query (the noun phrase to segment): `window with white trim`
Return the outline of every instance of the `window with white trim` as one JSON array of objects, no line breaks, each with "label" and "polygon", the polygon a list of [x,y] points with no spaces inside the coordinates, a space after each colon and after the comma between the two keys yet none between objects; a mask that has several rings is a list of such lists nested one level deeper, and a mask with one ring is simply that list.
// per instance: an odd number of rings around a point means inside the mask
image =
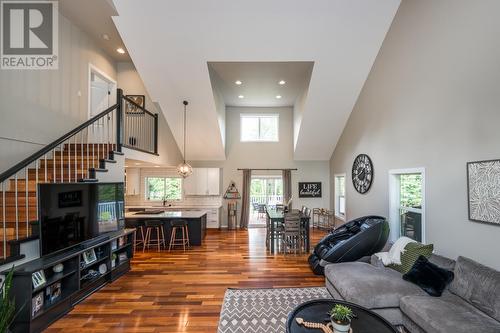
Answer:
[{"label": "window with white trim", "polygon": [[342,220],[346,221],[346,193],[345,182],[346,174],[336,174],[334,179],[335,195],[335,213],[336,217]]},{"label": "window with white trim", "polygon": [[390,201],[391,229],[394,228],[398,233],[393,238],[404,236],[411,238],[419,242],[424,242],[425,238],[425,174],[423,169],[409,169],[407,170],[396,170],[390,171]]},{"label": "window with white trim", "polygon": [[146,177],[145,182],[145,190],[146,200],[151,201],[178,201],[182,200],[182,178],[178,177]]},{"label": "window with white trim", "polygon": [[279,142],[279,114],[240,114],[240,140],[243,142]]}]

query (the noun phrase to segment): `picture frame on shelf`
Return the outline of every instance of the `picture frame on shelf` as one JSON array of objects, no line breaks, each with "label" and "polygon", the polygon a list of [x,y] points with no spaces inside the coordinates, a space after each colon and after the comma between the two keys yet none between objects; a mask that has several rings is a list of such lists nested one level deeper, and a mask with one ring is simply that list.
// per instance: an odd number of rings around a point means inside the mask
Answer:
[{"label": "picture frame on shelf", "polygon": [[61,286],[61,282],[57,282],[53,284],[46,288],[46,296],[49,302],[52,303],[56,301],[60,298],[62,291]]},{"label": "picture frame on shelf", "polygon": [[112,251],[117,249],[118,247],[118,240],[116,239],[112,241],[111,244],[111,249]]},{"label": "picture frame on shelf", "polygon": [[97,259],[94,248],[89,250],[85,251],[82,255],[85,265],[88,265],[98,260]]},{"label": "picture frame on shelf", "polygon": [[126,241],[125,237],[119,237],[118,240],[118,247],[121,247],[125,245]]},{"label": "picture frame on shelf", "polygon": [[123,262],[129,259],[128,258],[128,257],[126,252],[123,252],[118,255],[118,259],[119,263]]},{"label": "picture frame on shelf", "polygon": [[43,270],[41,270],[34,272],[32,275],[32,279],[33,287],[36,288],[37,288],[45,284],[46,282],[45,274]]},{"label": "picture frame on shelf", "polygon": [[44,303],[44,294],[45,293],[41,292],[37,294],[32,298],[32,316],[34,316],[39,312],[40,312],[43,307]]}]

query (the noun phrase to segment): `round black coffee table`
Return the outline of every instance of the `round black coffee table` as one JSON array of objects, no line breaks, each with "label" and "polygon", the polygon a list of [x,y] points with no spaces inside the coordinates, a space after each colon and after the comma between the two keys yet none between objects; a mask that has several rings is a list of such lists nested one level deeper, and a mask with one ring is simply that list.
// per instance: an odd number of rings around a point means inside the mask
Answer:
[{"label": "round black coffee table", "polygon": [[306,321],[327,324],[330,320],[328,313],[335,304],[340,304],[345,305],[351,308],[356,317],[352,321],[351,326],[353,333],[397,333],[398,331],[386,320],[379,315],[361,306],[351,303],[343,301],[330,299],[320,299],[306,302],[301,304],[297,307],[289,314],[286,326],[287,333],[301,333],[322,332],[319,330],[306,328],[297,324],[295,318],[302,318]]}]

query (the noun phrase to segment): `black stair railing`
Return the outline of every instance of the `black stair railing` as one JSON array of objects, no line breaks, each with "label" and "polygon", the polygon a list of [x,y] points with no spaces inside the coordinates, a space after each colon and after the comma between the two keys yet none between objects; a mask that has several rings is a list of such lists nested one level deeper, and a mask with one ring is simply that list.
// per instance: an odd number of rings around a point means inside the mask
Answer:
[{"label": "black stair railing", "polygon": [[[8,243],[30,237],[32,233],[32,226],[38,222],[38,183],[71,182],[83,181],[94,177],[95,171],[101,167],[103,160],[108,160],[114,151],[121,152],[123,146],[153,154],[157,154],[158,116],[153,114],[123,95],[123,90],[117,89],[117,103],[62,136],[12,167],[0,174],[0,261],[10,256]],[[125,102],[135,106],[141,111],[133,115],[127,114],[124,109]],[[135,144],[131,145],[126,142],[131,136],[136,138]]]}]

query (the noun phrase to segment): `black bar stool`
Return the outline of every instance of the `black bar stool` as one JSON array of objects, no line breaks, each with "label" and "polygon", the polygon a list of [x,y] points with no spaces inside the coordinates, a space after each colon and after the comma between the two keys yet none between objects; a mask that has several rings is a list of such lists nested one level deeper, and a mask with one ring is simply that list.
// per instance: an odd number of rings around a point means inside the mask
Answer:
[{"label": "black bar stool", "polygon": [[[157,245],[158,252],[160,251],[162,244],[166,249],[166,244],[163,225],[163,222],[159,220],[146,220],[144,223],[146,230],[145,238],[143,248],[143,252],[148,247]],[[154,230],[156,233],[156,239],[152,239],[151,235]]]},{"label": "black bar stool", "polygon": [[[170,222],[172,230],[171,231],[171,235],[169,247],[169,251],[171,251],[172,247],[179,246],[183,246],[183,250],[186,251],[186,245],[190,247],[188,224],[186,220],[172,220]],[[180,238],[176,235],[181,232]]]}]

